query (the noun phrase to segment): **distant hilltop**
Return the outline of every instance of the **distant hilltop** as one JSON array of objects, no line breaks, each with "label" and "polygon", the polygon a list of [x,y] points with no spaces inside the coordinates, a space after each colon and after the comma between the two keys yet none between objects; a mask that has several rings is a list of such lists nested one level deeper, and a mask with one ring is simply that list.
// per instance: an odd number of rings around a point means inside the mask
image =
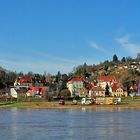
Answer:
[{"label": "distant hilltop", "polygon": [[106,61],[99,63],[101,64],[94,65],[96,64],[90,65],[88,65],[85,63],[74,68],[72,75],[75,77],[79,77],[84,76],[88,78],[92,81],[92,80],[96,80],[96,77],[99,76],[109,76],[107,75],[115,76],[117,79],[119,81],[125,86],[133,82],[137,83],[137,84],[139,83],[140,75],[140,54],[139,52],[136,59],[135,57],[135,59],[129,56],[130,57],[123,57],[121,58],[123,59],[119,60],[116,54],[114,54],[111,61],[105,60]]}]

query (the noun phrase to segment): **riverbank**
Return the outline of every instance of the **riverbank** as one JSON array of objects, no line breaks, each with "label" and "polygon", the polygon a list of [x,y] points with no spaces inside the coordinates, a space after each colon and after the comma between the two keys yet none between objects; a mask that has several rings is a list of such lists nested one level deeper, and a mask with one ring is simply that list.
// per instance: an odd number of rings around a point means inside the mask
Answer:
[{"label": "riverbank", "polygon": [[64,105],[59,105],[58,102],[14,102],[12,103],[5,103],[1,104],[3,103],[0,104],[0,108],[11,108],[15,107],[20,108],[52,108],[56,109],[54,108],[58,109],[56,108],[61,109],[59,108],[64,109],[69,109],[73,108],[71,109],[87,108],[92,108],[90,109],[95,108],[135,108],[140,109],[140,105],[139,103],[135,104],[126,104],[110,105],[83,105],[79,104],[77,105],[73,105],[69,102]]}]

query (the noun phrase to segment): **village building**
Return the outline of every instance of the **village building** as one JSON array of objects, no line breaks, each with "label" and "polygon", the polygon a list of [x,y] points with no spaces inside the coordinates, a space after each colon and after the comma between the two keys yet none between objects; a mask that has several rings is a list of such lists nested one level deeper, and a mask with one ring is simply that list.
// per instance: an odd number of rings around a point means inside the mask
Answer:
[{"label": "village building", "polygon": [[119,97],[123,96],[127,97],[128,95],[127,90],[125,88],[119,87],[112,87],[112,88],[111,96],[115,97],[113,96]]},{"label": "village building", "polygon": [[71,94],[71,97],[78,96],[81,89],[82,88],[84,87],[84,78],[73,78],[67,82],[67,87],[69,90]]},{"label": "village building", "polygon": [[26,75],[21,77],[20,77],[15,81],[14,86],[32,86],[32,78],[30,76]]},{"label": "village building", "polygon": [[105,89],[98,87],[91,87],[93,88],[89,90],[89,97],[105,97]]},{"label": "village building", "polygon": [[23,75],[23,76],[17,78],[17,79],[14,83],[14,88],[13,92],[18,93],[18,95],[23,96],[27,95],[28,96],[34,96],[39,95],[40,97],[45,95],[45,93],[47,89],[43,84],[44,83],[40,83],[37,85],[33,84],[33,82],[32,77],[31,77],[27,75]]},{"label": "village building", "polygon": [[49,74],[45,76],[45,82],[47,83],[51,83],[52,82],[52,78],[51,74]]},{"label": "village building", "polygon": [[99,76],[98,78],[98,82],[97,86],[98,86],[104,89],[105,89],[107,84],[109,87],[109,91],[112,92],[111,86],[116,83],[117,83],[117,81],[115,77],[116,76]]}]

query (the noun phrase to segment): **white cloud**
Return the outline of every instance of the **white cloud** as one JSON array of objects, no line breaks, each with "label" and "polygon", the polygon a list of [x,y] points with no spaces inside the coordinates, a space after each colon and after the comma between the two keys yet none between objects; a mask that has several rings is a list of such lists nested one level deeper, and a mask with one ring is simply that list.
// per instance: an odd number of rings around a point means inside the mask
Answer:
[{"label": "white cloud", "polygon": [[90,46],[91,47],[101,52],[108,54],[110,54],[110,52],[97,44],[97,43],[90,41],[88,41],[88,42]]},{"label": "white cloud", "polygon": [[119,38],[116,39],[116,40],[129,54],[134,55],[136,55],[139,51],[140,53],[140,45],[136,43],[131,41],[130,38],[130,36],[128,35],[124,35],[126,36],[123,36]]}]

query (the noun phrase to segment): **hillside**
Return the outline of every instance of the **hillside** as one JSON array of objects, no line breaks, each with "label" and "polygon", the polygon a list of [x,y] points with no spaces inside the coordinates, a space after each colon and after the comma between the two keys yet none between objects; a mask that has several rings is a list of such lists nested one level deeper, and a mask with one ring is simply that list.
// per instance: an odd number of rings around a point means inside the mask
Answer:
[{"label": "hillside", "polygon": [[[125,86],[134,84],[138,84],[139,83],[140,75],[140,60],[138,58],[134,59],[130,58],[132,57],[128,57],[126,58],[124,57],[120,60],[117,59],[119,58],[116,58],[111,61],[109,61],[107,60],[97,65],[93,64],[94,65],[87,65],[86,63],[75,68],[73,74],[74,78],[75,76],[77,77],[84,76],[88,78],[90,80],[96,80],[96,78],[100,75],[112,75],[116,77],[118,81],[122,83],[124,87]],[[114,56],[113,57],[114,59]]]}]

